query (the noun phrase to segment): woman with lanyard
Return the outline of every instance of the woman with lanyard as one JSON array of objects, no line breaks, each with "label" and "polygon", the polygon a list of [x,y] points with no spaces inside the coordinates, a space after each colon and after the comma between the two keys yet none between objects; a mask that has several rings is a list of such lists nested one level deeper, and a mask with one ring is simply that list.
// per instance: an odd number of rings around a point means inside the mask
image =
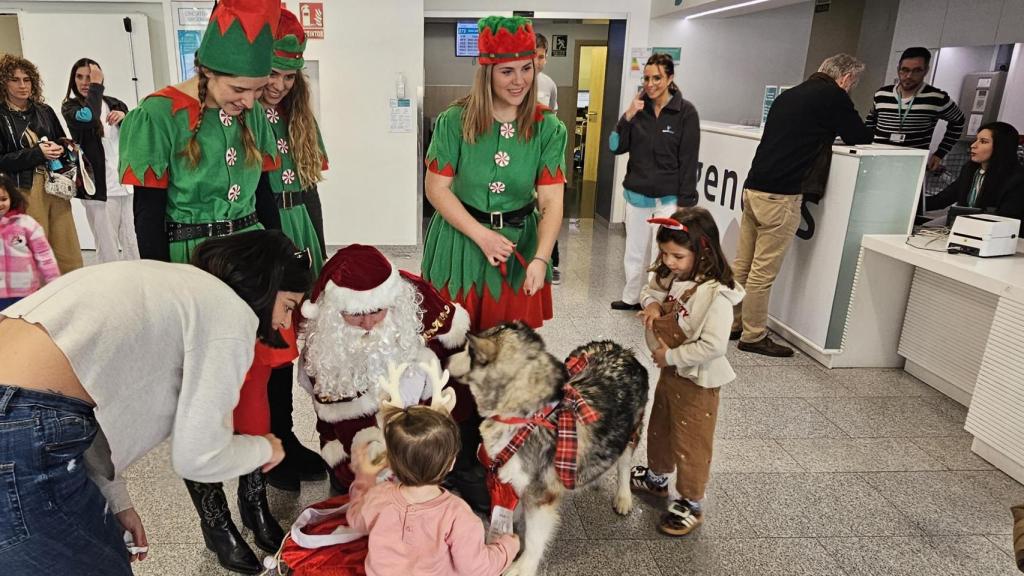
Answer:
[{"label": "woman with lanyard", "polygon": [[29,203],[25,213],[40,223],[51,246],[60,271],[64,274],[82,267],[83,260],[69,200],[45,192],[46,163],[60,160],[65,150],[56,140],[66,136],[54,110],[43,102],[42,83],[37,67],[31,62],[18,56],[3,54],[0,59],[0,171],[10,175],[24,191]]},{"label": "woman with lanyard", "polygon": [[423,274],[444,296],[460,303],[470,314],[473,331],[483,330],[506,321],[520,320],[536,328],[552,316],[550,256],[561,225],[566,129],[551,110],[537,103],[534,79],[535,36],[530,19],[492,16],[479,20],[479,64],[470,93],[440,114],[427,156],[426,196],[437,210],[428,228],[422,262]]},{"label": "woman with lanyard", "polygon": [[970,159],[961,170],[957,179],[940,192],[928,199],[928,210],[945,208],[955,203],[959,206],[982,209],[1002,216],[1024,220],[1024,168],[1018,160],[1017,151],[1020,135],[1013,126],[1004,122],[993,122],[980,127],[970,149]]},{"label": "woman with lanyard", "polygon": [[[134,202],[136,231],[142,258],[187,263],[194,249],[207,239],[260,228],[280,228],[280,218],[265,171],[277,168],[280,161],[275,140],[258,99],[271,71],[272,47],[281,9],[277,0],[223,0],[214,6],[209,24],[196,55],[196,76],[181,84],[163,89],[144,99],[122,122],[120,169],[122,182],[136,186]],[[231,520],[222,484],[184,481],[199,515],[206,546],[216,553],[220,564],[230,570],[255,574],[261,565]],[[276,549],[284,532],[268,510],[264,475],[258,469],[238,479],[239,510],[245,525],[254,531],[256,543],[264,549]],[[242,431],[265,427],[266,389],[247,381],[234,416],[235,430]],[[280,335],[265,341],[278,348],[287,345]]]},{"label": "woman with lanyard", "polygon": [[[119,100],[104,94],[104,75],[97,62],[88,58],[81,58],[72,65],[66,96],[62,105],[62,113],[74,140],[79,143],[86,159],[91,163],[95,188],[93,195],[80,188],[77,195],[82,202],[96,244],[97,258],[100,263],[119,260],[118,238],[119,232],[131,232],[120,235],[124,259],[138,259],[138,248],[130,215],[128,225],[124,225],[125,209],[131,214],[132,206],[129,188],[120,183],[117,169],[119,126],[128,111],[127,106]],[[112,220],[119,222],[116,232]]]},{"label": "woman with lanyard", "polygon": [[656,259],[657,246],[653,238],[655,229],[648,224],[648,219],[655,217],[669,217],[680,207],[695,206],[698,199],[696,190],[697,164],[700,137],[699,118],[694,106],[683,98],[674,81],[674,61],[666,54],[652,54],[643,70],[643,85],[610,136],[610,148],[617,155],[629,153],[626,175],[623,182],[626,205],[626,246],[623,260],[626,280],[621,299],[611,303],[611,309],[640,311],[640,292],[646,282],[648,266]]},{"label": "woman with lanyard", "polygon": [[[313,114],[308,82],[303,71],[306,37],[300,22],[292,12],[282,9],[275,39],[270,79],[261,99],[281,157],[280,166],[267,174],[280,214],[282,229],[300,249],[309,249],[314,277],[318,277],[324,261],[322,227],[318,231],[307,209],[306,200],[314,196],[319,207],[316,183],[322,179],[322,171],[327,170],[327,160],[317,122]],[[268,484],[287,491],[299,491],[301,481],[321,480],[325,475],[325,465],[321,456],[303,445],[293,431],[292,408],[293,362],[298,355],[297,347],[292,345],[280,353],[257,347],[257,358],[268,358],[258,375],[267,383],[271,431],[282,440],[286,453],[285,460],[267,475]],[[293,345],[295,338],[293,330],[284,337]]]}]

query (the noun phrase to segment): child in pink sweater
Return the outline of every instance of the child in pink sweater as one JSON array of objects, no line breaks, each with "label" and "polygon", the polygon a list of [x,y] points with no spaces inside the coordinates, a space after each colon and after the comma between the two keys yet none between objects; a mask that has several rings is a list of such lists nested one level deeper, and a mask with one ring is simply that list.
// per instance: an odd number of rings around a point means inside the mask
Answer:
[{"label": "child in pink sweater", "polygon": [[424,406],[413,406],[403,410],[389,407],[384,408],[384,434],[387,451],[387,462],[398,481],[375,485],[376,475],[386,464],[370,462],[364,445],[353,449],[352,467],[356,477],[350,488],[351,502],[347,517],[350,527],[369,533],[368,552],[365,564],[367,576],[470,575],[474,576],[499,575],[511,564],[520,547],[518,536],[506,533],[490,544],[486,544],[483,524],[463,500],[440,487],[440,482],[452,468],[460,446],[458,429],[449,415]]},{"label": "child in pink sweater", "polygon": [[0,311],[39,289],[42,284],[40,278],[48,284],[60,275],[53,253],[40,224],[31,217],[23,213],[27,202],[15,183],[10,177],[0,174]]}]

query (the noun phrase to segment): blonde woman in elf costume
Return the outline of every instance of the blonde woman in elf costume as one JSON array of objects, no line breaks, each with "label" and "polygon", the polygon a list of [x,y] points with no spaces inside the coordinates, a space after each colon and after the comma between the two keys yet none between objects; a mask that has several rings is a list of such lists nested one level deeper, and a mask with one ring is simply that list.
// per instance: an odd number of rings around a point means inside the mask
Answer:
[{"label": "blonde woman in elf costume", "polygon": [[[119,169],[123,183],[135,185],[134,211],[141,258],[187,263],[193,250],[207,239],[260,228],[280,228],[280,218],[265,171],[278,168],[280,161],[275,140],[258,99],[271,71],[272,45],[280,14],[279,0],[223,0],[216,5],[196,57],[196,77],[148,96],[122,121]],[[200,517],[204,540],[226,569],[244,573],[258,573],[262,566],[231,520],[221,483],[202,483],[184,480]],[[263,549],[276,551],[284,532],[269,511],[264,476],[259,469],[239,478],[238,493],[239,509],[244,524],[254,531],[255,542]],[[266,421],[265,380],[247,378],[233,419],[235,430],[251,432]],[[288,344],[275,330],[267,342],[281,349]]]},{"label": "blonde woman in elf costume", "polygon": [[[551,110],[537,102],[534,61],[536,51],[535,36],[530,19],[493,16],[479,20],[479,67],[470,93],[440,114],[427,155],[426,195],[438,212],[433,216],[426,237],[421,269],[424,277],[446,298],[459,303],[470,313],[471,331],[480,331],[507,321],[520,320],[536,328],[552,316],[551,283],[551,254],[562,223],[566,129]],[[476,510],[486,513],[489,505],[483,470],[476,458],[480,419],[467,387],[453,380],[452,385],[459,397],[454,417],[459,424],[464,444],[448,481]]]},{"label": "blonde woman in elf costume", "polygon": [[552,316],[550,256],[561,225],[566,129],[551,110],[537,103],[534,79],[535,36],[530,19],[493,16],[479,20],[479,66],[471,92],[440,115],[427,156],[426,195],[437,210],[429,226],[422,262],[423,276],[445,295],[460,303],[470,314],[473,331],[483,330],[506,321],[520,320],[536,328]]},{"label": "blonde woman in elf costume", "polygon": [[[300,249],[308,249],[311,255],[314,277],[318,276],[323,265],[322,228],[317,229],[307,209],[306,200],[310,195],[316,195],[316,183],[322,179],[322,171],[327,169],[327,160],[316,120],[312,112],[308,82],[303,72],[306,37],[300,22],[292,12],[283,8],[275,37],[270,79],[261,99],[281,157],[281,166],[268,173],[270,186],[279,209],[282,229]],[[282,362],[276,362],[267,382],[271,432],[283,441],[286,453],[286,459],[267,475],[267,481],[276,488],[289,491],[299,491],[300,481],[321,480],[325,477],[325,463],[319,454],[305,447],[297,438],[293,430],[292,408],[293,362],[298,355],[297,349],[290,345]],[[291,342],[295,339],[293,330],[285,338]]]}]

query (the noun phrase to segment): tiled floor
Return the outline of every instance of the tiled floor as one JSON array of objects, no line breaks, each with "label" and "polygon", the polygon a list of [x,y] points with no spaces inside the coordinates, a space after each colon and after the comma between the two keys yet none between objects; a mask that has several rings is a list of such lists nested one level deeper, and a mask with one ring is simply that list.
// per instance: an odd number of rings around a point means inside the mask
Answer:
[{"label": "tiled floor", "polygon": [[[661,503],[639,497],[631,516],[620,518],[611,510],[612,478],[577,492],[564,503],[561,529],[545,560],[545,575],[683,575],[1010,576],[1017,573],[1012,558],[1010,505],[1024,502],[1024,488],[970,452],[970,437],[962,430],[966,409],[899,370],[825,370],[802,354],[790,359],[773,359],[732,350],[728,353],[739,379],[723,388],[712,480],[707,494],[707,522],[691,538],[675,539],[660,536],[654,527]],[[651,369],[639,322],[629,314],[608,310],[608,303],[621,295],[623,235],[584,220],[579,231],[565,231],[561,240],[563,284],[554,288],[556,317],[541,330],[554,354],[561,356],[588,339],[609,338],[636,348],[642,361]],[[130,487],[149,532],[152,555],[135,570],[140,575],[202,575],[225,574],[204,547],[198,523],[182,483],[171,470],[165,449],[152,454],[130,470]],[[326,482],[305,484],[299,497],[271,489],[272,506],[278,517],[288,523],[303,506],[328,496]],[[314,446],[313,412],[297,389],[297,429]],[[401,266],[418,271],[418,249],[396,248],[386,251]]]}]

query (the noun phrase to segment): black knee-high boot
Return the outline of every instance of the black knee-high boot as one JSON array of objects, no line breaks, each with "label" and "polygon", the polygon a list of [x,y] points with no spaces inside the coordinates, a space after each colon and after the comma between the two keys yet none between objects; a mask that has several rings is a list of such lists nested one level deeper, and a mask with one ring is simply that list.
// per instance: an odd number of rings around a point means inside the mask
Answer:
[{"label": "black knee-high boot", "polygon": [[221,566],[231,571],[247,574],[256,574],[262,571],[262,566],[252,550],[241,536],[231,519],[226,498],[221,483],[202,483],[184,480],[188,491],[200,518],[202,531],[207,548],[215,553]]},{"label": "black knee-high boot", "polygon": [[258,547],[269,553],[276,553],[281,545],[285,535],[280,525],[270,512],[267,496],[266,484],[262,471],[258,469],[246,475],[239,477],[238,490],[238,506],[243,525],[253,531],[255,541]]},{"label": "black knee-high boot", "polygon": [[294,434],[292,413],[293,405],[292,389],[293,383],[293,363],[272,370],[268,385],[268,397],[271,419],[271,432],[281,440],[285,453],[285,459],[267,474],[267,482],[280,490],[299,491],[299,481],[323,480],[326,471],[325,463],[319,454],[305,447]]}]

